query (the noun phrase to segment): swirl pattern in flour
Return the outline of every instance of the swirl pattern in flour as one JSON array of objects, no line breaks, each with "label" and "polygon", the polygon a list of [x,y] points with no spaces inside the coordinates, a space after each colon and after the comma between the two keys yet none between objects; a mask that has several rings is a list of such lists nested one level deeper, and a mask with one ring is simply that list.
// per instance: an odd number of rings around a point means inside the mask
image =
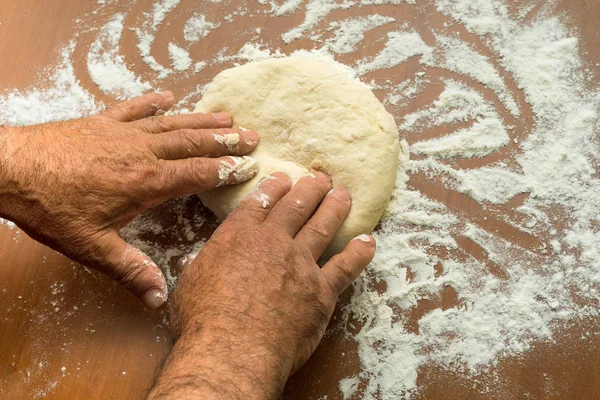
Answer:
[{"label": "swirl pattern in flour", "polygon": [[[308,0],[209,1],[159,0],[152,2],[100,1],[96,11],[80,21],[82,32],[65,48],[63,76],[83,115],[102,107],[101,98],[127,99],[152,89],[173,89],[181,98],[176,111],[189,111],[213,76],[232,65],[306,51],[323,58],[329,57],[353,68],[363,82],[368,83],[393,115],[412,152],[406,173],[399,174],[393,199],[376,234],[379,250],[367,272],[355,283],[354,292],[340,319],[343,327],[357,342],[362,371],[341,381],[339,387],[344,397],[393,399],[418,393],[418,369],[425,365],[438,365],[471,377],[492,373],[498,359],[524,353],[537,341],[554,339],[565,322],[598,314],[600,271],[600,238],[596,215],[600,202],[597,169],[599,154],[593,143],[597,134],[598,93],[588,87],[577,40],[562,20],[552,16],[552,7],[536,0],[519,7],[502,0]],[[154,243],[140,239],[139,230],[146,229],[138,222],[138,230],[128,230],[134,241],[152,256]],[[3,122],[11,119],[6,107],[0,107]],[[71,70],[69,60],[86,59]],[[481,385],[486,391],[496,383],[491,380]]]}]

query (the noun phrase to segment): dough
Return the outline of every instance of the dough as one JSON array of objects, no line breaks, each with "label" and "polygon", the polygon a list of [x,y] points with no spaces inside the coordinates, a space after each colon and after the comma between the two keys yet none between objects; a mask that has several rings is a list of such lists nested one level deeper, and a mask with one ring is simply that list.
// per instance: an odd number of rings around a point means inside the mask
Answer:
[{"label": "dough", "polygon": [[260,168],[258,175],[249,181],[239,185],[218,188],[199,195],[204,204],[223,220],[260,181],[273,172],[280,171],[288,174],[294,182],[313,171],[322,171],[330,175],[334,186],[343,186],[350,192],[353,202],[349,215],[326,252],[325,258],[337,253],[352,239],[358,235],[371,232],[378,222],[391,196],[395,181],[399,152],[398,130],[393,117],[388,113],[367,86],[351,77],[346,70],[331,63],[304,56],[296,56],[251,63],[224,71],[217,75],[196,107],[196,112],[209,112],[228,111],[232,113],[234,126],[255,130],[260,133],[260,144],[250,155],[258,161]]}]

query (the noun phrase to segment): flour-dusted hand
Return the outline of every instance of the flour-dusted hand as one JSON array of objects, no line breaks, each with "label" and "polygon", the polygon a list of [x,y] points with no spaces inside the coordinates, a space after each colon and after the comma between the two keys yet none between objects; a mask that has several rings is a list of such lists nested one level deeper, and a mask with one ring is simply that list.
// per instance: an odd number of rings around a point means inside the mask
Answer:
[{"label": "flour-dusted hand", "polygon": [[221,185],[232,184],[251,178],[257,169],[250,159],[240,156],[254,149],[258,141],[258,134],[252,131],[231,129],[232,119],[228,113],[155,116],[156,112],[171,108],[175,100],[171,92],[147,94],[136,99],[118,104],[99,115],[84,119],[18,128],[12,126],[1,131],[0,212],[2,216],[13,221],[29,235],[77,261],[98,269],[120,282],[151,307],[157,307],[165,302],[167,295],[166,282],[159,268],[145,255],[121,239],[119,230],[141,212],[170,198],[202,192]]},{"label": "flour-dusted hand", "polygon": [[313,352],[323,335],[339,295],[354,280],[373,258],[375,251],[375,240],[364,234],[349,242],[343,252],[333,257],[321,269],[317,262],[350,210],[351,200],[349,193],[343,188],[332,189],[329,179],[325,174],[303,177],[290,191],[291,181],[285,174],[277,173],[263,180],[255,190],[248,195],[216,231],[197,258],[186,267],[179,280],[173,300],[172,323],[177,340],[154,389],[150,392],[150,399],[167,398],[276,399],[290,374],[301,366]]}]

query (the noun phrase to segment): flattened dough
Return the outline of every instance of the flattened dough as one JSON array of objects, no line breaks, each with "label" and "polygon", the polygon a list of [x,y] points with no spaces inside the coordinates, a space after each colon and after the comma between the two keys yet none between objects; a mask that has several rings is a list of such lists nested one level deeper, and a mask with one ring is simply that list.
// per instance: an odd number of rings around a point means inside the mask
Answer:
[{"label": "flattened dough", "polygon": [[199,195],[204,204],[223,220],[260,181],[273,172],[280,171],[288,174],[294,182],[313,171],[322,171],[331,176],[334,186],[343,186],[350,192],[353,201],[350,213],[325,254],[328,257],[342,250],[350,240],[360,234],[371,232],[381,217],[390,198],[395,182],[399,152],[398,130],[393,117],[388,113],[367,86],[351,77],[344,69],[333,64],[308,57],[297,56],[256,62],[223,71],[208,85],[205,95],[196,107],[196,112],[209,112],[228,111],[232,113],[234,126],[256,130],[260,135],[260,144],[250,156],[256,159],[261,167],[258,175],[246,183],[234,186],[222,187]]}]

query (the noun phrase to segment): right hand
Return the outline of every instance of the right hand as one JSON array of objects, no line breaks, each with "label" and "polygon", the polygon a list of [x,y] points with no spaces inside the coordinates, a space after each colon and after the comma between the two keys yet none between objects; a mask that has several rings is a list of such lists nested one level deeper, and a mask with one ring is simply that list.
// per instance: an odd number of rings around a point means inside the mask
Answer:
[{"label": "right hand", "polygon": [[[215,232],[196,259],[187,266],[179,279],[173,300],[172,326],[179,338],[150,397],[160,398],[161,393],[169,392],[169,383],[190,380],[190,388],[205,380],[225,389],[236,389],[238,393],[223,394],[222,398],[275,398],[288,376],[306,361],[322,338],[339,296],[372,260],[376,249],[375,240],[364,234],[349,243],[343,252],[333,257],[320,269],[318,261],[350,210],[351,200],[349,193],[341,187],[332,190],[329,178],[322,173],[302,178],[292,189],[290,177],[278,172],[261,182]],[[196,394],[211,398],[205,390]],[[191,393],[177,392],[183,398]],[[236,382],[226,383],[230,375]]]}]

